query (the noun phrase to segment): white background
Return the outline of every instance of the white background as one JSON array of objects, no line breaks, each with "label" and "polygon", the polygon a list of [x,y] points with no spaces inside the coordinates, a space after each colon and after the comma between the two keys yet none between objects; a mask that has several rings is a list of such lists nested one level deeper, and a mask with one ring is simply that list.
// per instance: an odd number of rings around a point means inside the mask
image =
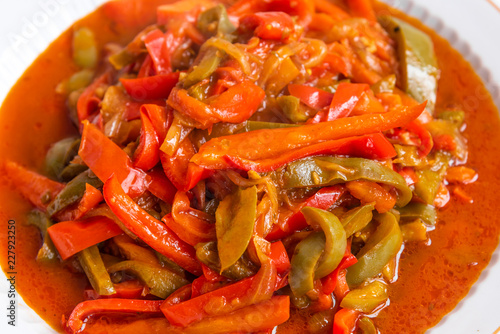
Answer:
[{"label": "white background", "polygon": [[[42,50],[75,20],[83,16],[105,0],[2,0],[0,6],[0,100],[1,102],[11,86]],[[500,81],[500,12],[485,0],[415,0],[414,2],[434,15],[442,19],[446,26],[457,32],[459,38],[467,42],[470,48],[462,44],[464,48],[480,56],[479,60],[470,54],[468,58],[477,69],[484,67],[479,73],[485,81],[490,83],[490,90],[500,108],[500,92],[492,86]],[[473,333],[492,334],[500,325],[500,270],[499,251],[497,250],[492,263],[469,294],[450,315],[446,316],[440,324],[428,332],[434,334],[469,334]],[[0,278],[0,333],[52,333],[51,329],[18,298],[19,308],[16,329],[7,325],[6,308],[8,304],[6,279]],[[386,0],[403,10],[408,0]],[[451,30],[443,30],[443,37],[455,37]],[[413,7],[411,14],[419,16],[419,11]],[[491,0],[495,2],[500,8],[500,0]],[[439,26],[439,22],[431,21],[429,23]]]}]

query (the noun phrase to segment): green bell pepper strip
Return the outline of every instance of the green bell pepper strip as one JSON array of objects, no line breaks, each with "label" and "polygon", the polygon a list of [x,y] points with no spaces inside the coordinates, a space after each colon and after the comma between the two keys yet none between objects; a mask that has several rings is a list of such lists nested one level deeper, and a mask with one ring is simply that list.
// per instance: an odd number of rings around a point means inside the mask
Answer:
[{"label": "green bell pepper strip", "polygon": [[290,128],[299,126],[300,125],[281,123],[266,122],[258,121],[247,121],[244,127],[242,132],[247,132],[264,129],[269,129],[286,128]]},{"label": "green bell pepper strip", "polygon": [[98,60],[98,53],[97,44],[95,39],[94,34],[90,29],[86,28],[82,28],[73,32],[73,59],[75,63],[79,66],[83,68],[93,68],[97,66]]},{"label": "green bell pepper strip", "polygon": [[314,232],[309,235],[296,246],[294,253],[291,259],[291,268],[288,279],[290,287],[294,295],[298,297],[304,296],[306,293],[314,288],[314,277],[317,264],[321,257],[325,248],[326,242],[326,238],[324,232],[320,231],[318,232]]},{"label": "green bell pepper strip", "polygon": [[96,292],[100,295],[112,295],[116,293],[116,291],[114,287],[110,277],[105,267],[97,246],[98,245],[94,245],[78,253],[78,259],[88,278],[92,286]]},{"label": "green bell pepper strip", "polygon": [[420,167],[425,166],[428,162],[425,157],[421,157],[418,151],[418,147],[414,146],[411,146],[395,144],[394,147],[397,153],[397,158],[392,161],[405,167]]},{"label": "green bell pepper strip", "polygon": [[404,207],[398,209],[400,215],[400,219],[413,220],[417,219],[421,219],[424,223],[430,226],[435,226],[437,218],[437,214],[436,210],[434,206],[416,202],[412,202]]},{"label": "green bell pepper strip", "polygon": [[182,80],[183,86],[186,89],[199,82],[209,77],[218,67],[223,57],[223,53],[215,48],[208,48],[205,53],[201,59],[199,64],[194,66],[192,71],[188,73],[186,77]]},{"label": "green bell pepper strip", "polygon": [[42,236],[42,246],[39,250],[36,257],[36,262],[44,262],[53,261],[58,258],[58,253],[47,231],[47,229],[53,225],[53,223],[47,215],[40,211],[34,210],[29,213],[27,219],[27,224],[35,226],[39,229]]},{"label": "green bell pepper strip", "polygon": [[361,330],[362,334],[377,334],[379,333],[371,319],[367,317],[363,317],[359,319],[357,325],[359,330]]},{"label": "green bell pepper strip", "polygon": [[197,259],[206,266],[225,277],[235,280],[240,280],[252,276],[256,273],[258,268],[250,261],[245,253],[232,265],[226,269],[221,271],[221,266],[216,243],[215,242],[199,243],[195,246]]},{"label": "green bell pepper strip", "polygon": [[78,154],[78,150],[80,143],[80,138],[70,137],[61,140],[52,145],[46,155],[45,164],[45,169],[50,177],[55,178],[62,181],[60,177],[62,172],[74,156]]},{"label": "green bell pepper strip", "polygon": [[310,117],[304,113],[302,108],[300,104],[300,99],[297,97],[289,95],[291,96],[282,96],[278,97],[276,101],[283,112],[287,117],[289,119],[293,122],[305,122]]},{"label": "green bell pepper strip", "polygon": [[465,112],[461,110],[447,110],[438,114],[437,117],[438,118],[445,121],[452,123],[456,126],[460,128],[463,124],[465,119]]},{"label": "green bell pepper strip", "polygon": [[[393,186],[397,189],[398,193],[397,206],[402,207],[409,203],[412,197],[412,192],[401,175],[375,161],[361,158],[349,158],[328,156],[300,159],[287,165],[281,178],[284,188],[288,189],[293,188],[316,187],[332,185],[357,180],[365,180]],[[277,171],[274,177],[280,179],[280,171]]]},{"label": "green bell pepper strip", "polygon": [[360,231],[370,223],[373,217],[374,204],[368,204],[363,206],[362,206],[349,210],[346,214],[342,216],[340,220],[344,228],[346,234],[346,238],[348,238],[354,234]]},{"label": "green bell pepper strip", "polygon": [[433,204],[437,194],[439,187],[441,183],[442,179],[438,172],[434,171],[430,169],[425,169],[416,171],[416,173],[418,180],[415,184],[415,192],[418,196],[422,200],[429,205]]},{"label": "green bell pepper strip", "polygon": [[135,260],[126,260],[113,265],[108,268],[108,273],[114,273],[120,271],[124,271],[132,274],[135,276],[150,289],[151,294],[164,299],[180,287],[189,284],[189,281],[182,277],[167,269],[144,262]]},{"label": "green bell pepper strip", "polygon": [[236,193],[226,196],[220,203],[216,213],[216,229],[218,244],[218,249],[221,265],[221,271],[223,271],[235,263],[244,253],[249,243],[253,233],[256,216],[257,198],[257,188],[254,186],[243,190],[239,187]]},{"label": "green bell pepper strip", "polygon": [[319,260],[314,275],[314,279],[319,279],[324,277],[330,273],[338,266],[344,255],[347,244],[345,231],[339,219],[332,213],[321,209],[310,207],[304,207],[301,211],[309,225],[316,229],[319,227],[323,230],[326,240],[323,254]]},{"label": "green bell pepper strip", "polygon": [[347,269],[347,274],[346,278],[349,286],[356,286],[360,284],[365,280],[374,276],[381,272],[383,268],[391,259],[395,257],[400,250],[403,242],[401,231],[396,217],[391,213],[378,214],[375,218],[380,224],[373,235],[371,235],[367,242],[357,254],[358,262]]},{"label": "green bell pepper strip", "polygon": [[76,177],[65,186],[62,190],[49,205],[47,209],[48,214],[52,216],[71,205],[79,201],[83,196],[85,192],[86,188],[86,183],[96,188],[99,188],[103,186],[102,181],[89,170],[83,172]]},{"label": "green bell pepper strip", "polygon": [[386,284],[379,281],[374,281],[369,284],[358,289],[350,290],[347,294],[342,300],[340,306],[343,308],[352,309],[368,314],[374,311],[379,306],[387,301],[388,297]]},{"label": "green bell pepper strip", "polygon": [[[231,22],[228,16],[225,6],[223,4],[219,4],[201,13],[198,18],[197,25],[198,28],[205,36],[210,37],[215,36],[217,37],[229,39],[231,34],[237,29]],[[215,21],[218,24],[214,25]]]},{"label": "green bell pepper strip", "polygon": [[403,89],[420,103],[427,100],[429,110],[433,113],[435,105],[437,93],[437,83],[439,75],[437,60],[434,50],[433,42],[429,35],[407,23],[397,18],[388,16],[384,16],[379,19],[382,25],[397,42],[399,59],[401,66],[401,78]]}]

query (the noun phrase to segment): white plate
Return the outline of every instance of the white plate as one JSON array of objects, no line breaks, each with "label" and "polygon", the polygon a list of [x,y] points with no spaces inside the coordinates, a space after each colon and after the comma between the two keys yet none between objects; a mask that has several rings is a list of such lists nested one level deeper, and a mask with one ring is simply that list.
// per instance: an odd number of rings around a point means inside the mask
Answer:
[{"label": "white plate", "polygon": [[[486,84],[500,109],[500,44],[497,36],[500,31],[500,0],[384,0],[393,6],[418,18],[437,31],[444,37],[469,60]],[[0,102],[4,99],[10,88],[24,71],[47,46],[75,21],[90,12],[106,0],[19,0],[1,4],[0,19]],[[497,249],[490,264],[464,300],[434,328],[427,332],[431,334],[468,334],[472,333],[485,334],[492,334],[500,327],[500,250]],[[0,333],[51,333],[55,332],[18,297],[17,327],[12,327],[7,324],[6,312],[8,287],[5,279],[0,279]]]}]

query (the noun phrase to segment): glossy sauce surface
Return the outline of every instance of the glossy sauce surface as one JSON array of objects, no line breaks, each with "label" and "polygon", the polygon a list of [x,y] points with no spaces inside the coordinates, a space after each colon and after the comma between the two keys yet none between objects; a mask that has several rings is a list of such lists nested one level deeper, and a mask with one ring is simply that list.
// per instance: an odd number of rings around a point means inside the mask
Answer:
[{"label": "glossy sauce surface", "polygon": [[[440,213],[436,230],[430,233],[430,246],[419,243],[407,243],[401,257],[398,281],[389,287],[391,304],[374,320],[382,333],[420,333],[435,324],[463,298],[488,262],[497,244],[500,228],[498,206],[492,191],[500,188],[500,176],[497,172],[500,147],[494,144],[500,142],[500,124],[497,111],[486,89],[467,62],[443,39],[426,29],[433,38],[441,70],[437,110],[451,107],[462,108],[466,113],[466,136],[469,142],[469,166],[478,171],[479,180],[464,189],[475,200],[472,205],[454,198]],[[66,114],[64,98],[55,93],[56,85],[77,70],[71,59],[71,29],[50,46],[23,75],[5,101],[0,113],[0,161],[8,158],[39,171],[50,144],[75,132]],[[0,218],[4,225],[10,219],[16,219],[17,235],[17,287],[27,304],[58,331],[62,330],[60,325],[61,315],[68,315],[76,304],[83,300],[83,290],[86,280],[82,275],[71,273],[60,265],[49,266],[37,264],[35,260],[41,241],[37,228],[25,226],[25,217],[30,207],[8,184],[0,173]],[[126,0],[119,6],[104,6],[78,23],[76,27],[86,26],[95,31],[100,46],[112,41],[124,45],[143,27],[155,21],[155,6],[169,1],[153,0],[137,8],[138,1]],[[298,314],[279,331],[283,333],[303,333],[308,320]],[[119,16],[120,10],[133,10],[139,12],[133,22],[122,22],[110,19]],[[6,263],[6,234],[0,234],[0,259],[3,268]],[[153,327],[160,330],[165,321],[157,320]],[[422,27],[418,22],[404,17],[414,25]],[[381,11],[386,6],[378,5]]]}]

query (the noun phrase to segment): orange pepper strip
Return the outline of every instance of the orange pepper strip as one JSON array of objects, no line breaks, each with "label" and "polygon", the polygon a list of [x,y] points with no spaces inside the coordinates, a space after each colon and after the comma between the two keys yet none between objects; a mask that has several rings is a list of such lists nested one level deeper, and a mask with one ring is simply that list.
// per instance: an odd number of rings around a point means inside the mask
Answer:
[{"label": "orange pepper strip", "polygon": [[265,129],[212,139],[201,147],[198,153],[194,155],[191,161],[206,168],[213,169],[223,169],[230,166],[224,157],[229,156],[250,160],[272,159],[292,150],[305,147],[327,141],[375,133],[406,125],[420,115],[425,107],[426,103],[417,106],[388,112],[383,114],[368,114],[346,118],[342,118],[329,122],[307,125],[295,128]]},{"label": "orange pepper strip", "polygon": [[248,306],[225,315],[216,316],[204,319],[185,328],[173,327],[168,328],[169,333],[176,334],[189,334],[210,333],[214,334],[235,333],[253,333],[270,329],[275,327],[283,323],[289,319],[290,313],[290,307],[289,296],[284,296],[276,296],[269,300],[258,304]]},{"label": "orange pepper strip", "polygon": [[477,180],[477,178],[478,174],[473,169],[463,166],[459,166],[455,167],[451,167],[447,169],[445,178],[448,182],[453,183],[461,183],[466,184],[471,183]]},{"label": "orange pepper strip", "polygon": [[396,202],[396,197],[392,195],[381,186],[374,182],[368,181],[359,180],[355,181],[346,182],[346,186],[352,196],[359,199],[362,203],[366,203],[375,202],[375,208],[379,213],[383,213],[388,211],[393,208]]},{"label": "orange pepper strip", "polygon": [[175,233],[162,223],[150,215],[145,211],[126,194],[114,175],[104,185],[103,191],[104,197],[110,208],[129,230],[154,249],[166,256],[191,273],[198,275],[202,274],[201,266],[196,259],[195,251],[193,247],[187,244],[178,237]]},{"label": "orange pepper strip", "polygon": [[350,334],[354,332],[356,328],[357,321],[361,314],[359,311],[348,309],[341,309],[335,314],[334,319],[333,330],[333,334]]},{"label": "orange pepper strip", "polygon": [[[5,172],[9,179],[11,180],[18,191],[35,206],[40,209],[45,211],[47,206],[51,200],[55,198],[57,195],[65,186],[64,184],[51,180],[48,178],[35,172],[29,170],[12,161],[6,161],[4,165]],[[48,201],[44,201],[44,197],[47,197]]]}]

